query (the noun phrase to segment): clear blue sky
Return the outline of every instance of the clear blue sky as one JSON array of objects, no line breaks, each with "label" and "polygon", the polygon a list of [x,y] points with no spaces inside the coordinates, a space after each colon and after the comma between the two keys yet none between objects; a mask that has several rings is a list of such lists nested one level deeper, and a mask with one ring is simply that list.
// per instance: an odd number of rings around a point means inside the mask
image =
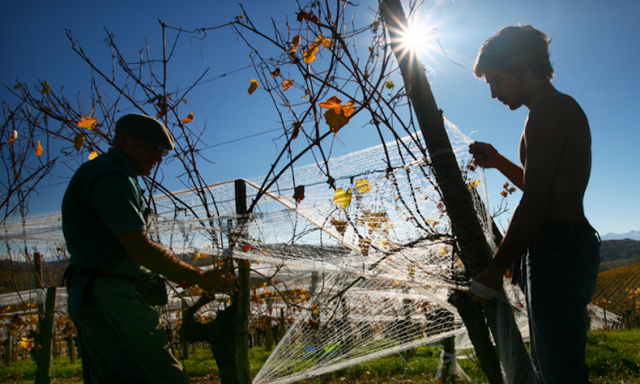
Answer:
[{"label": "clear blue sky", "polygon": [[[429,0],[422,6],[419,18],[438,30],[442,44],[453,63],[436,50],[423,58],[437,103],[447,118],[473,139],[490,142],[509,158],[517,160],[517,147],[527,110],[509,111],[503,104],[491,99],[488,86],[474,77],[471,72],[478,49],[484,41],[504,25],[530,24],[552,36],[551,56],[556,72],[554,83],[559,90],[573,96],[582,105],[590,120],[593,138],[593,171],[585,202],[586,215],[602,235],[611,232],[621,233],[640,229],[640,211],[638,169],[640,162],[638,121],[640,74],[640,2],[629,0],[529,0],[525,1]],[[160,40],[159,18],[168,25],[189,29],[221,25],[241,12],[236,2],[199,0],[177,2],[164,0],[64,1],[35,0],[30,2],[6,1],[0,5],[0,44],[4,55],[0,63],[0,82],[12,88],[16,80],[35,85],[37,80],[47,80],[55,91],[63,87],[69,99],[75,99],[78,92],[87,91],[92,72],[72,51],[64,29],[69,29],[91,57],[100,65],[108,65],[108,51],[104,42],[106,28],[113,32],[124,54],[133,58],[145,43],[145,35],[156,48]],[[189,98],[189,103],[200,127],[207,127],[206,144],[215,145],[278,128],[277,117],[265,92],[248,95],[246,91],[255,72],[250,68],[231,73],[248,65],[250,49],[228,30],[211,31],[205,41],[186,38],[181,41],[170,81],[177,86],[189,84],[207,67],[211,68],[205,79],[211,79]],[[266,174],[278,148],[271,142],[280,133],[274,132],[210,148],[205,155],[215,163],[204,173],[209,183],[241,177],[250,178]],[[253,21],[267,29],[272,16],[283,28],[284,16],[294,20],[297,7],[294,0],[254,0],[243,3]],[[32,198],[32,213],[58,211],[68,171],[46,180],[40,194]],[[336,154],[351,152],[378,143],[371,126],[349,126],[341,130]],[[359,26],[370,22],[377,1],[361,0],[356,20]],[[492,170],[487,173],[491,201],[497,202],[504,178]],[[13,101],[3,87],[0,91],[0,100]],[[514,193],[508,204],[514,208],[520,195]],[[175,181],[174,189],[184,188]]]}]

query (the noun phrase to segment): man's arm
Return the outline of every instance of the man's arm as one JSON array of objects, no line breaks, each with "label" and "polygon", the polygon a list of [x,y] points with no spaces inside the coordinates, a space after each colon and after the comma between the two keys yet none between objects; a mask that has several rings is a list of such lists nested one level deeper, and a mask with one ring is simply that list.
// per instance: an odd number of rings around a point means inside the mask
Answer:
[{"label": "man's arm", "polygon": [[231,283],[220,270],[213,270],[203,271],[179,259],[171,252],[163,246],[148,239],[145,231],[132,231],[121,234],[117,236],[118,241],[122,244],[130,258],[135,261],[153,271],[164,275],[175,281],[182,281],[197,285],[204,290],[210,292],[226,292],[229,288]]},{"label": "man's arm", "polygon": [[490,144],[482,142],[475,142],[469,145],[469,152],[473,155],[474,163],[479,166],[486,169],[493,168],[497,169],[504,175],[517,187],[522,190],[524,174],[523,169],[503,156]]},{"label": "man's arm", "polygon": [[493,260],[488,268],[476,277],[475,281],[497,291],[501,289],[502,277],[511,264],[522,255],[546,218],[554,180],[559,164],[565,139],[565,135],[562,125],[554,118],[552,112],[538,109],[536,114],[532,113],[525,127],[524,138],[527,150],[523,175],[523,195],[519,204],[515,210],[503,240],[496,253]]}]

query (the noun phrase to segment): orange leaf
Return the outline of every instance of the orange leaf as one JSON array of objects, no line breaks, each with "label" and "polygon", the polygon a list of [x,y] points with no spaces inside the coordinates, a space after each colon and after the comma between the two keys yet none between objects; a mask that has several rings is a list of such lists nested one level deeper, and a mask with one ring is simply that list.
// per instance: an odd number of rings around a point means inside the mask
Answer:
[{"label": "orange leaf", "polygon": [[83,134],[76,134],[73,141],[74,141],[74,148],[78,151],[80,151],[82,148],[85,141],[85,135]]},{"label": "orange leaf", "polygon": [[253,79],[251,80],[251,84],[248,90],[248,92],[250,95],[258,88],[259,84],[259,83],[257,80]]},{"label": "orange leaf", "polygon": [[40,157],[44,152],[44,150],[42,146],[40,141],[38,139],[37,143],[36,150],[35,152],[36,156]]},{"label": "orange leaf", "polygon": [[77,122],[78,128],[91,130],[92,129],[98,124],[98,120],[96,118],[89,116],[83,116],[79,122],[78,123]]},{"label": "orange leaf", "polygon": [[305,186],[303,185],[299,185],[294,188],[294,193],[293,197],[297,204],[298,203],[299,204],[305,197]]},{"label": "orange leaf", "polygon": [[307,51],[303,53],[303,59],[306,64],[310,64],[314,61],[316,60],[316,55],[319,48],[319,46],[317,43],[313,43],[308,49]]},{"label": "orange leaf", "polygon": [[283,88],[283,92],[285,92],[294,84],[294,80],[290,79],[286,80],[285,79],[282,83]]},{"label": "orange leaf", "polygon": [[92,160],[99,156],[99,153],[97,151],[93,151],[89,154],[88,159],[91,160]]},{"label": "orange leaf", "polygon": [[18,132],[15,130],[13,130],[13,132],[12,136],[8,139],[8,143],[11,144],[16,140],[18,136]]},{"label": "orange leaf", "polygon": [[244,252],[248,252],[256,249],[255,246],[254,246],[250,244],[244,244],[242,250]]},{"label": "orange leaf", "polygon": [[277,69],[273,72],[271,74],[272,77],[276,77],[276,76],[280,75],[280,70],[279,68],[275,68]]},{"label": "orange leaf", "polygon": [[507,196],[508,195],[506,191],[502,191],[500,194],[504,197],[506,198]]},{"label": "orange leaf", "polygon": [[329,109],[334,109],[336,113],[340,113],[340,112],[342,108],[342,102],[337,96],[333,96],[325,101],[326,102],[320,102],[318,105],[319,107]]},{"label": "orange leaf", "polygon": [[182,121],[182,123],[186,124],[192,122],[194,118],[194,114],[193,113],[189,113]]},{"label": "orange leaf", "polygon": [[348,117],[349,117],[354,113],[355,109],[355,105],[353,101],[348,101],[342,108],[342,110],[345,116]]}]

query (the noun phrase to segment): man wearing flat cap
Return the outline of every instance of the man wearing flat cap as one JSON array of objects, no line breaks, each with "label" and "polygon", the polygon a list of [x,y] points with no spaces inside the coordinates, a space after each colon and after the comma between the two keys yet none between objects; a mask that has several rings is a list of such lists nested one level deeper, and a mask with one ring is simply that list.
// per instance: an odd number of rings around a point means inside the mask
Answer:
[{"label": "man wearing flat cap", "polygon": [[108,152],[80,166],[69,183],[62,204],[62,226],[70,258],[70,266],[65,274],[68,290],[68,312],[79,333],[83,348],[83,372],[87,383],[188,383],[187,377],[178,361],[172,355],[166,332],[161,323],[159,313],[154,306],[166,304],[166,293],[163,280],[155,274],[162,274],[174,281],[182,281],[199,286],[207,292],[223,292],[229,289],[230,281],[218,270],[202,271],[180,260],[162,245],[152,242],[147,236],[151,213],[145,203],[137,177],[150,175],[153,169],[174,146],[174,140],[168,129],[159,121],[148,116],[128,113],[117,121],[112,146]]}]

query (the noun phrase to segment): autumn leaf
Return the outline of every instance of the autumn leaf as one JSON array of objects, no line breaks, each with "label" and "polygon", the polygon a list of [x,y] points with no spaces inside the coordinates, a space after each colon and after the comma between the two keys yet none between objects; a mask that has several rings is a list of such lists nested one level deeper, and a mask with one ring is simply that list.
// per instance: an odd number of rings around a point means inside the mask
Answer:
[{"label": "autumn leaf", "polygon": [[283,88],[283,92],[285,92],[294,84],[294,80],[292,79],[287,79],[289,80],[284,80],[282,83]]},{"label": "autumn leaf", "polygon": [[35,152],[36,156],[40,157],[44,152],[44,150],[42,146],[40,141],[38,139],[37,143],[36,150]]},{"label": "autumn leaf", "polygon": [[508,194],[506,191],[502,191],[500,194],[504,197],[506,198]]},{"label": "autumn leaf", "polygon": [[292,46],[289,50],[290,53],[292,53],[296,52],[298,47],[300,43],[301,37],[298,33],[297,35],[295,35],[291,43],[291,47]]},{"label": "autumn leaf", "polygon": [[248,90],[248,92],[250,95],[258,88],[259,84],[259,83],[257,80],[253,79],[251,80],[251,84]]},{"label": "autumn leaf", "polygon": [[182,123],[186,124],[192,122],[194,118],[194,114],[193,113],[189,113],[182,121]]},{"label": "autumn leaf", "polygon": [[299,185],[294,188],[294,193],[293,197],[297,204],[298,203],[299,204],[305,197],[305,186],[303,185]]},{"label": "autumn leaf", "polygon": [[41,91],[43,95],[46,94],[47,94],[51,91],[50,84],[49,86],[48,81],[44,81],[46,82],[42,83],[42,89]]},{"label": "autumn leaf", "polygon": [[352,101],[348,101],[342,108],[342,112],[346,117],[350,117],[355,111],[355,103]]},{"label": "autumn leaf", "polygon": [[505,184],[503,186],[504,189],[508,189],[509,185],[510,185],[509,182],[505,182]]},{"label": "autumn leaf", "polygon": [[314,23],[318,23],[319,21],[318,17],[314,15],[313,16],[313,11],[308,13],[304,9],[297,13],[297,21],[302,22],[300,21],[307,20]]},{"label": "autumn leaf", "polygon": [[83,116],[79,122],[77,123],[78,127],[78,128],[92,130],[98,123],[98,119],[90,116]]},{"label": "autumn leaf", "polygon": [[293,124],[292,140],[296,139],[298,137],[302,124],[301,122],[297,122]]},{"label": "autumn leaf", "polygon": [[28,351],[30,351],[34,346],[34,341],[33,337],[29,338],[20,338],[19,344],[25,349]]},{"label": "autumn leaf", "polygon": [[13,130],[13,134],[11,136],[8,140],[8,143],[11,144],[16,140],[18,136],[18,132],[15,130]]},{"label": "autumn leaf", "polygon": [[513,193],[517,191],[518,190],[514,187],[512,187],[509,189],[509,193]]},{"label": "autumn leaf", "polygon": [[336,113],[340,113],[340,112],[342,108],[342,102],[337,96],[333,96],[325,101],[326,102],[320,102],[318,105],[319,107],[329,109],[334,109]]},{"label": "autumn leaf", "polygon": [[394,82],[390,80],[389,82],[388,80],[385,86],[387,89],[393,89],[395,85],[394,86]]},{"label": "autumn leaf", "polygon": [[276,77],[280,75],[280,68],[275,68],[277,69],[273,72],[271,74],[272,77]]},{"label": "autumn leaf", "polygon": [[248,252],[256,249],[255,246],[254,246],[250,244],[244,244],[242,250],[242,252]]},{"label": "autumn leaf", "polygon": [[80,151],[82,148],[85,141],[85,135],[83,134],[76,134],[73,141],[74,141],[74,148],[78,151]]},{"label": "autumn leaf", "polygon": [[338,114],[333,110],[329,110],[324,114],[326,122],[329,126],[332,132],[337,135],[338,131],[344,126],[349,123],[350,119],[342,114],[343,113]]},{"label": "autumn leaf", "polygon": [[474,188],[478,188],[480,183],[481,182],[477,179],[474,179],[472,183],[471,184],[472,187]]},{"label": "autumn leaf", "polygon": [[92,160],[99,156],[99,153],[97,151],[93,151],[89,154],[88,159],[88,160]]},{"label": "autumn leaf", "polygon": [[346,209],[350,204],[352,197],[352,190],[349,188],[346,192],[341,188],[339,188],[335,191],[334,196],[334,203],[340,206],[344,209]]},{"label": "autumn leaf", "polygon": [[316,60],[316,55],[319,48],[319,44],[317,43],[313,43],[308,49],[307,51],[303,53],[303,59],[306,64],[310,64]]},{"label": "autumn leaf", "polygon": [[326,38],[322,35],[321,35],[316,38],[316,41],[321,45],[328,49],[331,49],[331,40],[330,38]]},{"label": "autumn leaf", "polygon": [[343,220],[339,220],[331,217],[330,222],[343,237],[347,229],[348,224],[349,223]]},{"label": "autumn leaf", "polygon": [[362,194],[367,193],[371,191],[371,187],[370,183],[368,179],[362,179],[356,181],[356,186],[358,190],[358,193]]}]

